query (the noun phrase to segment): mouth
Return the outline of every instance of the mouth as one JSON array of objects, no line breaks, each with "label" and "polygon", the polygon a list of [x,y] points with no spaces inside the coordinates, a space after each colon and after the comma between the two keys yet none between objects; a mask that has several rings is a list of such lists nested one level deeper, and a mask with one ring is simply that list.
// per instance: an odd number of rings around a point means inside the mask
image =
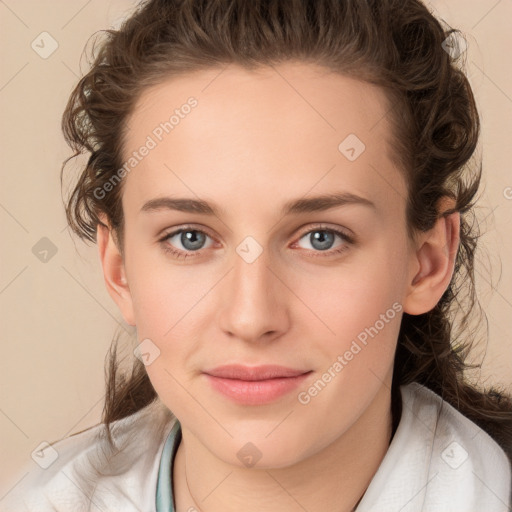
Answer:
[{"label": "mouth", "polygon": [[203,372],[213,389],[236,403],[244,405],[260,405],[273,402],[288,394],[299,386],[312,371],[294,369],[281,366],[271,365],[252,367],[237,365],[227,365]]}]

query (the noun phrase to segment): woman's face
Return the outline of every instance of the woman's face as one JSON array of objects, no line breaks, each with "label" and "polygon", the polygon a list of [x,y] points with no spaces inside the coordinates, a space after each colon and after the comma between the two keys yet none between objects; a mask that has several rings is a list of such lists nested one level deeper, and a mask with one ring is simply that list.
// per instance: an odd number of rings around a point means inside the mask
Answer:
[{"label": "woman's face", "polygon": [[[414,272],[405,219],[406,186],[401,173],[390,160],[390,130],[386,114],[391,108],[380,88],[303,64],[290,63],[249,72],[236,67],[204,71],[176,78],[143,92],[130,119],[124,149],[126,171],[122,202],[125,219],[125,269],[129,296],[121,308],[127,322],[136,325],[150,380],[161,399],[186,429],[217,457],[231,464],[244,465],[249,454],[262,467],[284,467],[319,452],[369,414],[379,417],[377,402],[389,404],[393,359],[403,309]],[[298,378],[252,384],[209,377],[206,373],[225,365],[280,365],[304,375]]]}]

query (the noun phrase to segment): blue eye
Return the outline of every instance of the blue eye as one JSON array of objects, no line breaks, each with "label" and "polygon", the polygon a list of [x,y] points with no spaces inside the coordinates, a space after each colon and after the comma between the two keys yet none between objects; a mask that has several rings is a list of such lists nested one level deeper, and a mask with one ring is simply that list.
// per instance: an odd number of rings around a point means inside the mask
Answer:
[{"label": "blue eye", "polygon": [[[203,246],[206,238],[211,238],[206,233],[200,230],[189,228],[183,228],[166,235],[161,241],[165,250],[179,257],[186,257],[191,254],[186,254],[186,251],[197,252],[205,247]],[[172,247],[176,242],[182,245],[183,249]],[[170,244],[171,240],[177,237],[177,240]]]},{"label": "blue eye", "polygon": [[[183,227],[166,235],[159,240],[165,252],[169,253],[178,258],[185,258],[194,256],[213,245],[213,239],[204,231],[190,227]],[[353,239],[345,232],[331,228],[318,227],[305,233],[292,246],[296,246],[301,240],[306,239],[311,247],[306,247],[312,256],[331,256],[342,252],[348,249],[351,244],[353,244]],[[341,242],[338,246],[333,248],[336,238],[340,238]],[[205,244],[210,238],[210,244],[206,245]]]},{"label": "blue eye", "polygon": [[[322,253],[322,252],[330,254],[339,253],[347,249],[349,244],[353,243],[352,239],[344,232],[330,228],[317,228],[302,235],[299,241],[304,239],[309,243],[311,247],[306,247],[306,249]],[[341,241],[337,248],[332,248],[337,236]]]}]

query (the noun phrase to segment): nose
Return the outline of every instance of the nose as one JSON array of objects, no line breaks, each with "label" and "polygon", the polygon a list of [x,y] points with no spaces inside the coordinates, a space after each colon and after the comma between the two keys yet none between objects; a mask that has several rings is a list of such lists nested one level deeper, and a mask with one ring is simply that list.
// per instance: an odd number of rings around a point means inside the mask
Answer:
[{"label": "nose", "polygon": [[268,253],[264,250],[255,261],[249,262],[235,252],[233,260],[233,267],[221,284],[221,304],[218,315],[218,321],[221,329],[230,337],[250,342],[258,342],[274,340],[287,331],[289,327],[289,321],[288,298],[290,294],[286,286],[284,277],[276,266],[269,261]]}]

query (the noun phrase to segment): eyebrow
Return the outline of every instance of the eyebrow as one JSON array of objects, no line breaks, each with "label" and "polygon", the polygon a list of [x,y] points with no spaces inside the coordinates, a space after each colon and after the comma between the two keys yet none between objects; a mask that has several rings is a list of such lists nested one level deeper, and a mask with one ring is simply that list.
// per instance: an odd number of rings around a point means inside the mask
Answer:
[{"label": "eyebrow", "polygon": [[[307,213],[324,211],[330,209],[351,204],[356,204],[372,208],[376,211],[376,206],[372,201],[354,194],[346,192],[316,196],[309,198],[303,198],[287,202],[283,207],[281,213],[282,216],[293,214]],[[201,199],[161,197],[147,201],[141,208],[141,212],[152,212],[166,210],[175,210],[188,213],[196,213],[214,216],[220,216],[220,209]]]}]

